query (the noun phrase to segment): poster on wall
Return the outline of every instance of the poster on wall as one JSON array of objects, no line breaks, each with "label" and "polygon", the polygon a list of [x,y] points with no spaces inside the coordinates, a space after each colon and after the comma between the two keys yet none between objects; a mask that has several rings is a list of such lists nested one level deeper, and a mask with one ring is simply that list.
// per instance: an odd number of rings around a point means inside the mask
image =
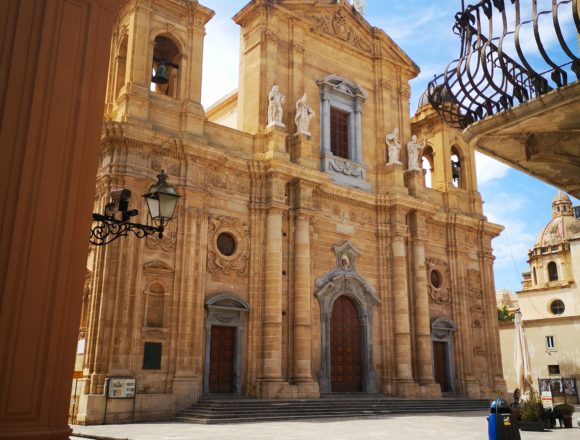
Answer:
[{"label": "poster on wall", "polygon": [[115,399],[132,399],[135,397],[136,381],[134,378],[109,378],[108,387],[108,398]]}]

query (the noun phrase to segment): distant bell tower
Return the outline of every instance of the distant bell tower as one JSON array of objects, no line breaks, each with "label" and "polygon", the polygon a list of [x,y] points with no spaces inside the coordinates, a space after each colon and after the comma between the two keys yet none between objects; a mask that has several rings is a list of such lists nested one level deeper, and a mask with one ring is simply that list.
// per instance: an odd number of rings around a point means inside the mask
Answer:
[{"label": "distant bell tower", "polygon": [[128,3],[120,15],[113,34],[105,111],[107,118],[119,122],[133,123],[151,128],[159,127],[166,131],[188,134],[200,133],[203,128],[204,113],[201,104],[201,89],[203,46],[206,24],[214,15],[213,11],[201,5],[195,0],[142,0]]}]

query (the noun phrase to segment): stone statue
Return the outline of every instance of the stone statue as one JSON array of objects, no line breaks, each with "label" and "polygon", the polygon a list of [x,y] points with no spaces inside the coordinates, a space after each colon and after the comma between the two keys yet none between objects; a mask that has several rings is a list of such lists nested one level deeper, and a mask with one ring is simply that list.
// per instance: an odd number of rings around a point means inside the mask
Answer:
[{"label": "stone statue", "polygon": [[398,139],[398,135],[399,129],[395,128],[393,132],[386,135],[385,139],[388,149],[388,164],[402,164],[399,160],[399,155],[401,146]]},{"label": "stone statue", "polygon": [[305,93],[296,103],[296,112],[295,121],[297,128],[297,133],[306,135],[310,137],[309,126],[310,121],[315,115],[315,114],[311,107],[307,103],[307,94]]},{"label": "stone statue", "polygon": [[413,134],[411,141],[407,144],[408,156],[408,171],[419,170],[423,169],[419,165],[419,156],[421,152],[426,146],[425,139],[421,146],[417,142],[417,136]]},{"label": "stone statue", "polygon": [[363,15],[364,11],[365,4],[365,0],[353,0],[352,4],[354,8],[359,14]]},{"label": "stone statue", "polygon": [[277,85],[274,85],[271,90],[268,97],[269,98],[268,111],[268,126],[276,125],[282,127],[286,127],[282,122],[283,109],[282,106],[285,101],[285,97],[281,94]]}]

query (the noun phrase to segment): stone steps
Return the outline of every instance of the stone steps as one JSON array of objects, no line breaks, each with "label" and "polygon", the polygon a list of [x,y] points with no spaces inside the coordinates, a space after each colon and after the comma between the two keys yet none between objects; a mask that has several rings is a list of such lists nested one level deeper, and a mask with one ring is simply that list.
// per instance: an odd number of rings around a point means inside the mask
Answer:
[{"label": "stone steps", "polygon": [[260,400],[255,398],[203,397],[199,402],[188,409],[179,413],[173,420],[182,422],[208,424],[244,423],[311,419],[377,417],[394,414],[440,413],[449,412],[484,411],[489,409],[489,402],[485,400],[473,400],[457,398],[410,400],[376,396],[353,397],[348,395],[342,396],[335,396],[318,399],[288,400]]}]

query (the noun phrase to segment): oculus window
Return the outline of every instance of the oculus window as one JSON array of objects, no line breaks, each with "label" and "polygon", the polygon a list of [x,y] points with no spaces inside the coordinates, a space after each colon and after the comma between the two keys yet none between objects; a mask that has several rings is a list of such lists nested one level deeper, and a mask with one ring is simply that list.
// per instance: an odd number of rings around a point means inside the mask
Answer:
[{"label": "oculus window", "polygon": [[565,310],[565,306],[562,300],[554,300],[550,305],[550,311],[555,315],[561,315],[563,314]]}]

